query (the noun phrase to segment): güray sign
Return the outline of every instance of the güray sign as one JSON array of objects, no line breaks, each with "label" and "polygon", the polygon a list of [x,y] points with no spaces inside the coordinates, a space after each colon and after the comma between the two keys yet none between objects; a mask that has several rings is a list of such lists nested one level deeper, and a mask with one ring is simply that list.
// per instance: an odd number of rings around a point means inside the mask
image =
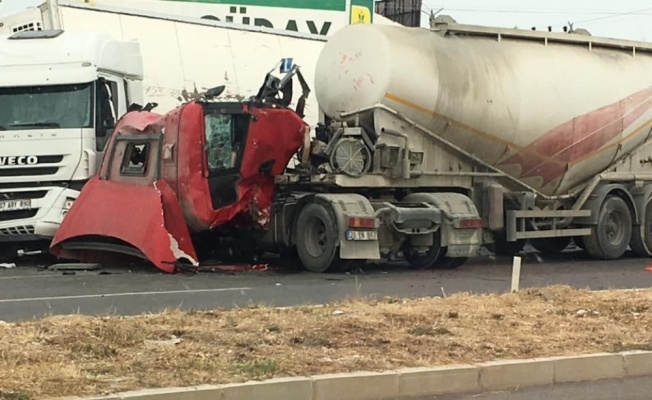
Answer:
[{"label": "g\u00fcray sign", "polygon": [[144,11],[154,10],[159,13],[198,18],[208,19],[226,22],[328,36],[348,24],[364,23],[369,24],[373,23],[374,9],[374,0],[78,0],[82,3],[112,6],[116,6]]}]

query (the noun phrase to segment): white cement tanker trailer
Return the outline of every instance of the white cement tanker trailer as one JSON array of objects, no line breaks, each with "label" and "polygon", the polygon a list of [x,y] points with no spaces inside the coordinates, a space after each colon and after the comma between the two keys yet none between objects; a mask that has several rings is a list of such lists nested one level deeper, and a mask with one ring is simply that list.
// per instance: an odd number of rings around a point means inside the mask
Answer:
[{"label": "white cement tanker trailer", "polygon": [[[315,74],[315,92],[327,126],[340,128],[339,136],[328,139],[349,141],[348,161],[358,160],[359,168],[340,168],[334,180],[339,187],[379,189],[385,187],[397,201],[426,202],[438,207],[456,202],[455,197],[445,200],[440,193],[458,193],[457,199],[470,199],[483,221],[483,242],[503,255],[520,249],[528,238],[542,252],[559,252],[573,239],[594,258],[617,259],[630,247],[639,257],[652,255],[652,150],[649,145],[652,134],[652,44],[593,37],[588,32],[558,33],[459,25],[449,17],[439,17],[430,29],[358,25],[347,26],[331,37],[319,56]],[[344,152],[331,151],[331,167],[344,166]],[[381,249],[393,245],[381,236]],[[419,240],[418,235],[410,236],[415,248]],[[429,255],[421,250],[418,255],[425,261]],[[350,144],[357,134],[360,138],[357,145]],[[454,241],[459,231],[444,239]],[[433,248],[441,248],[446,243],[432,243]]]}]

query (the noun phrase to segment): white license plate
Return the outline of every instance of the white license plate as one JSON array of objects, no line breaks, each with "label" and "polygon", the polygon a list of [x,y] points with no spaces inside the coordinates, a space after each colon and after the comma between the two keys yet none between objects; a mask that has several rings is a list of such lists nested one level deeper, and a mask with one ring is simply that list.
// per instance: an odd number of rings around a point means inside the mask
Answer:
[{"label": "white license plate", "polygon": [[348,230],[350,231],[346,231],[346,239],[350,241],[373,241],[378,240],[378,235],[376,231],[352,231]]},{"label": "white license plate", "polygon": [[0,201],[0,212],[27,210],[31,209],[31,200],[9,200],[5,201]]}]

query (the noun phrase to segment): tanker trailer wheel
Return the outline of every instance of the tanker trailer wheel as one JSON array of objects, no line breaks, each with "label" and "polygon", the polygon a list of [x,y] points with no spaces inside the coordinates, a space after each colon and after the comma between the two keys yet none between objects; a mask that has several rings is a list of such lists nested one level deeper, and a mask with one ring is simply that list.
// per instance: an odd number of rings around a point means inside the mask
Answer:
[{"label": "tanker trailer wheel", "polygon": [[642,220],[640,226],[633,226],[630,246],[634,254],[639,257],[648,257],[652,256],[652,198],[648,200],[642,213]]},{"label": "tanker trailer wheel", "polygon": [[497,256],[503,256],[510,257],[514,256],[523,250],[527,240],[521,239],[514,242],[508,242],[505,237],[505,232],[497,232],[494,237],[495,242],[487,245],[486,248]]},{"label": "tanker trailer wheel", "polygon": [[600,207],[597,226],[592,227],[592,233],[584,238],[585,247],[590,256],[596,259],[612,260],[620,258],[625,252],[630,242],[632,230],[632,218],[630,210],[624,200],[619,197],[611,195],[607,197]]},{"label": "tanker trailer wheel", "polygon": [[447,248],[445,247],[441,247],[441,229],[440,229],[433,233],[433,244],[426,254],[418,254],[412,247],[410,243],[406,241],[403,247],[403,252],[406,260],[413,269],[421,270],[430,269],[455,269],[460,267],[468,261],[468,258],[451,258],[446,256]]},{"label": "tanker trailer wheel", "polygon": [[405,258],[411,268],[418,270],[423,270],[432,268],[439,258],[442,252],[441,241],[441,229],[439,229],[433,233],[433,243],[429,249],[425,254],[419,254],[413,247],[409,240],[406,240],[402,250]]},{"label": "tanker trailer wheel", "polygon": [[323,204],[319,203],[310,203],[301,210],[298,217],[296,225],[296,247],[299,258],[305,269],[311,272],[318,273],[339,270],[345,265],[345,262],[339,258],[339,251],[338,244],[339,240],[337,226],[335,218]]}]

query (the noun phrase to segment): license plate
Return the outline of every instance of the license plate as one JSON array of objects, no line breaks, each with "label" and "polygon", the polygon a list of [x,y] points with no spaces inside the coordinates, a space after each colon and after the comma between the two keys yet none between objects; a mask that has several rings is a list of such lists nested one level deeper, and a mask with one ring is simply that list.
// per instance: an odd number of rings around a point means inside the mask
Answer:
[{"label": "license plate", "polygon": [[378,240],[378,235],[376,231],[346,231],[346,239],[350,241],[373,241]]},{"label": "license plate", "polygon": [[31,200],[9,200],[5,201],[0,201],[0,212],[16,211],[23,210],[27,210],[31,209]]}]

